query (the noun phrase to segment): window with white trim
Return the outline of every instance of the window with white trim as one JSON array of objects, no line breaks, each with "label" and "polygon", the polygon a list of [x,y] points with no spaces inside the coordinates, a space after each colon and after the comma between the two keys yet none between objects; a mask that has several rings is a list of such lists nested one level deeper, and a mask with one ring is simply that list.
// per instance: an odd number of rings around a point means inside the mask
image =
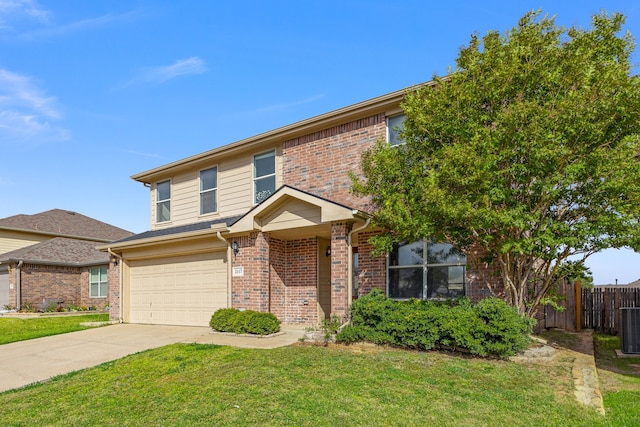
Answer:
[{"label": "window with white trim", "polygon": [[276,181],[275,164],[275,150],[254,156],[253,163],[254,204],[258,204],[275,192]]},{"label": "window with white trim", "polygon": [[453,298],[465,295],[466,256],[451,245],[446,243],[435,243],[424,240],[411,243],[395,243],[392,250],[388,255],[388,265],[387,284],[388,294],[391,298],[402,299],[414,298],[421,299],[432,299]]},{"label": "window with white trim", "polygon": [[171,184],[170,180],[165,180],[167,181],[160,182],[156,184],[156,222],[158,223],[170,221],[170,206],[171,188]]},{"label": "window with white trim", "polygon": [[400,136],[400,132],[404,129],[404,123],[406,119],[406,114],[398,114],[400,115],[391,116],[387,118],[387,141],[392,145],[399,145],[405,143]]},{"label": "window with white trim", "polygon": [[97,267],[95,268],[90,268],[90,298],[103,298],[107,297],[107,267]]},{"label": "window with white trim", "polygon": [[218,194],[217,175],[217,167],[213,167],[205,170],[200,171],[200,214],[202,215],[217,212],[217,198]]}]

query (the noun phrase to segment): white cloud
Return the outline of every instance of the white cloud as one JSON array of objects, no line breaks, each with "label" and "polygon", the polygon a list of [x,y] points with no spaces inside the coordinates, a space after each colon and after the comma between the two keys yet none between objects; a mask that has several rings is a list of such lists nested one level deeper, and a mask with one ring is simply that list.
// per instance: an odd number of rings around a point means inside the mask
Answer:
[{"label": "white cloud", "polygon": [[122,14],[109,14],[93,18],[89,18],[61,25],[42,28],[24,33],[19,36],[19,39],[32,41],[42,39],[47,39],[52,37],[61,36],[82,31],[91,30],[113,24],[119,22],[128,20],[138,15],[139,11],[130,11]]},{"label": "white cloud", "polygon": [[6,140],[53,140],[68,139],[69,132],[53,123],[61,119],[61,114],[57,107],[55,98],[46,96],[29,77],[17,74],[0,68],[0,136]]},{"label": "white cloud", "polygon": [[185,59],[177,60],[174,64],[166,66],[160,66],[149,70],[144,73],[145,80],[159,83],[163,83],[174,78],[188,75],[205,73],[207,69],[203,60],[195,56]]},{"label": "white cloud", "polygon": [[0,0],[0,29],[11,29],[12,25],[8,25],[8,21],[14,22],[26,19],[35,20],[44,23],[48,22],[50,16],[50,12],[40,7],[35,1],[29,0]]}]

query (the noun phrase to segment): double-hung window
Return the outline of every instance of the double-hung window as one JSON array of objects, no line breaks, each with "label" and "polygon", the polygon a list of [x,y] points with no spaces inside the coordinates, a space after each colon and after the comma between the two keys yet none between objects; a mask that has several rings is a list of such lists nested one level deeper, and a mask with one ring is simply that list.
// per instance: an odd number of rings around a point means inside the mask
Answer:
[{"label": "double-hung window", "polygon": [[399,145],[404,143],[400,135],[400,134],[404,128],[404,123],[406,119],[406,115],[403,114],[387,117],[387,141],[392,145]]},{"label": "double-hung window", "polygon": [[217,212],[217,197],[218,193],[217,174],[217,167],[213,167],[202,171],[200,171],[200,214],[202,215]]},{"label": "double-hung window", "polygon": [[171,188],[171,184],[170,180],[157,183],[156,188],[156,222],[158,223],[170,221],[170,208]]},{"label": "double-hung window", "polygon": [[388,295],[393,298],[402,299],[414,298],[421,299],[434,299],[459,297],[464,295],[466,268],[466,256],[449,244],[424,241],[418,241],[411,243],[396,243],[388,256]]},{"label": "double-hung window", "polygon": [[253,200],[254,204],[258,204],[275,192],[276,181],[275,164],[275,150],[254,156],[253,165],[253,179],[254,195]]},{"label": "double-hung window", "polygon": [[107,297],[107,268],[105,267],[90,268],[90,298],[100,298]]}]

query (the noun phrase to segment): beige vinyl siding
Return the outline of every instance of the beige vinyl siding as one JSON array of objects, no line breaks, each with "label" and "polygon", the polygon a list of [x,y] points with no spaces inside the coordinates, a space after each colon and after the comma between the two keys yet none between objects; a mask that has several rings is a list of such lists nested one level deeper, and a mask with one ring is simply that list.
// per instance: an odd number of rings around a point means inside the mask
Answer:
[{"label": "beige vinyl siding", "polygon": [[[156,224],[155,182],[151,189],[151,219],[152,229],[158,229],[194,223],[200,221],[206,221],[216,217],[227,217],[245,214],[253,205],[253,156],[258,153],[251,152],[223,159],[217,159],[216,163],[194,166],[194,169],[171,177],[171,221]],[[218,212],[213,214],[199,215],[199,171],[213,166],[218,166]],[[279,147],[276,151],[276,189],[282,185],[282,169],[283,161]],[[167,180],[164,177],[161,181]]]},{"label": "beige vinyl siding", "polygon": [[321,223],[321,208],[299,200],[292,200],[279,208],[277,208],[268,215],[264,217],[262,221],[263,231],[269,231],[317,225]]},{"label": "beige vinyl siding", "polygon": [[45,236],[36,234],[32,234],[24,232],[16,232],[6,230],[8,231],[0,231],[0,254],[23,248],[41,242],[51,239],[56,236]]}]

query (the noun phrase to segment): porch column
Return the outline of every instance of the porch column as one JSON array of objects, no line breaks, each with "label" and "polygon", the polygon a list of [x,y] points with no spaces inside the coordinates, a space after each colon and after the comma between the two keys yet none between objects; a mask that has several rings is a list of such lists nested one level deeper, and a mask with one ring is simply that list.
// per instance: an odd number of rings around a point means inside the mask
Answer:
[{"label": "porch column", "polygon": [[239,247],[238,255],[232,253],[232,266],[242,269],[242,276],[232,277],[232,307],[248,309],[261,312],[269,312],[269,233],[253,232],[248,236],[242,236],[230,239],[238,243]]},{"label": "porch column", "polygon": [[331,223],[331,317],[336,316],[343,319],[346,315],[348,306],[348,276],[349,272],[348,267],[348,255],[347,236],[352,227],[351,223],[340,221],[336,221]]}]

